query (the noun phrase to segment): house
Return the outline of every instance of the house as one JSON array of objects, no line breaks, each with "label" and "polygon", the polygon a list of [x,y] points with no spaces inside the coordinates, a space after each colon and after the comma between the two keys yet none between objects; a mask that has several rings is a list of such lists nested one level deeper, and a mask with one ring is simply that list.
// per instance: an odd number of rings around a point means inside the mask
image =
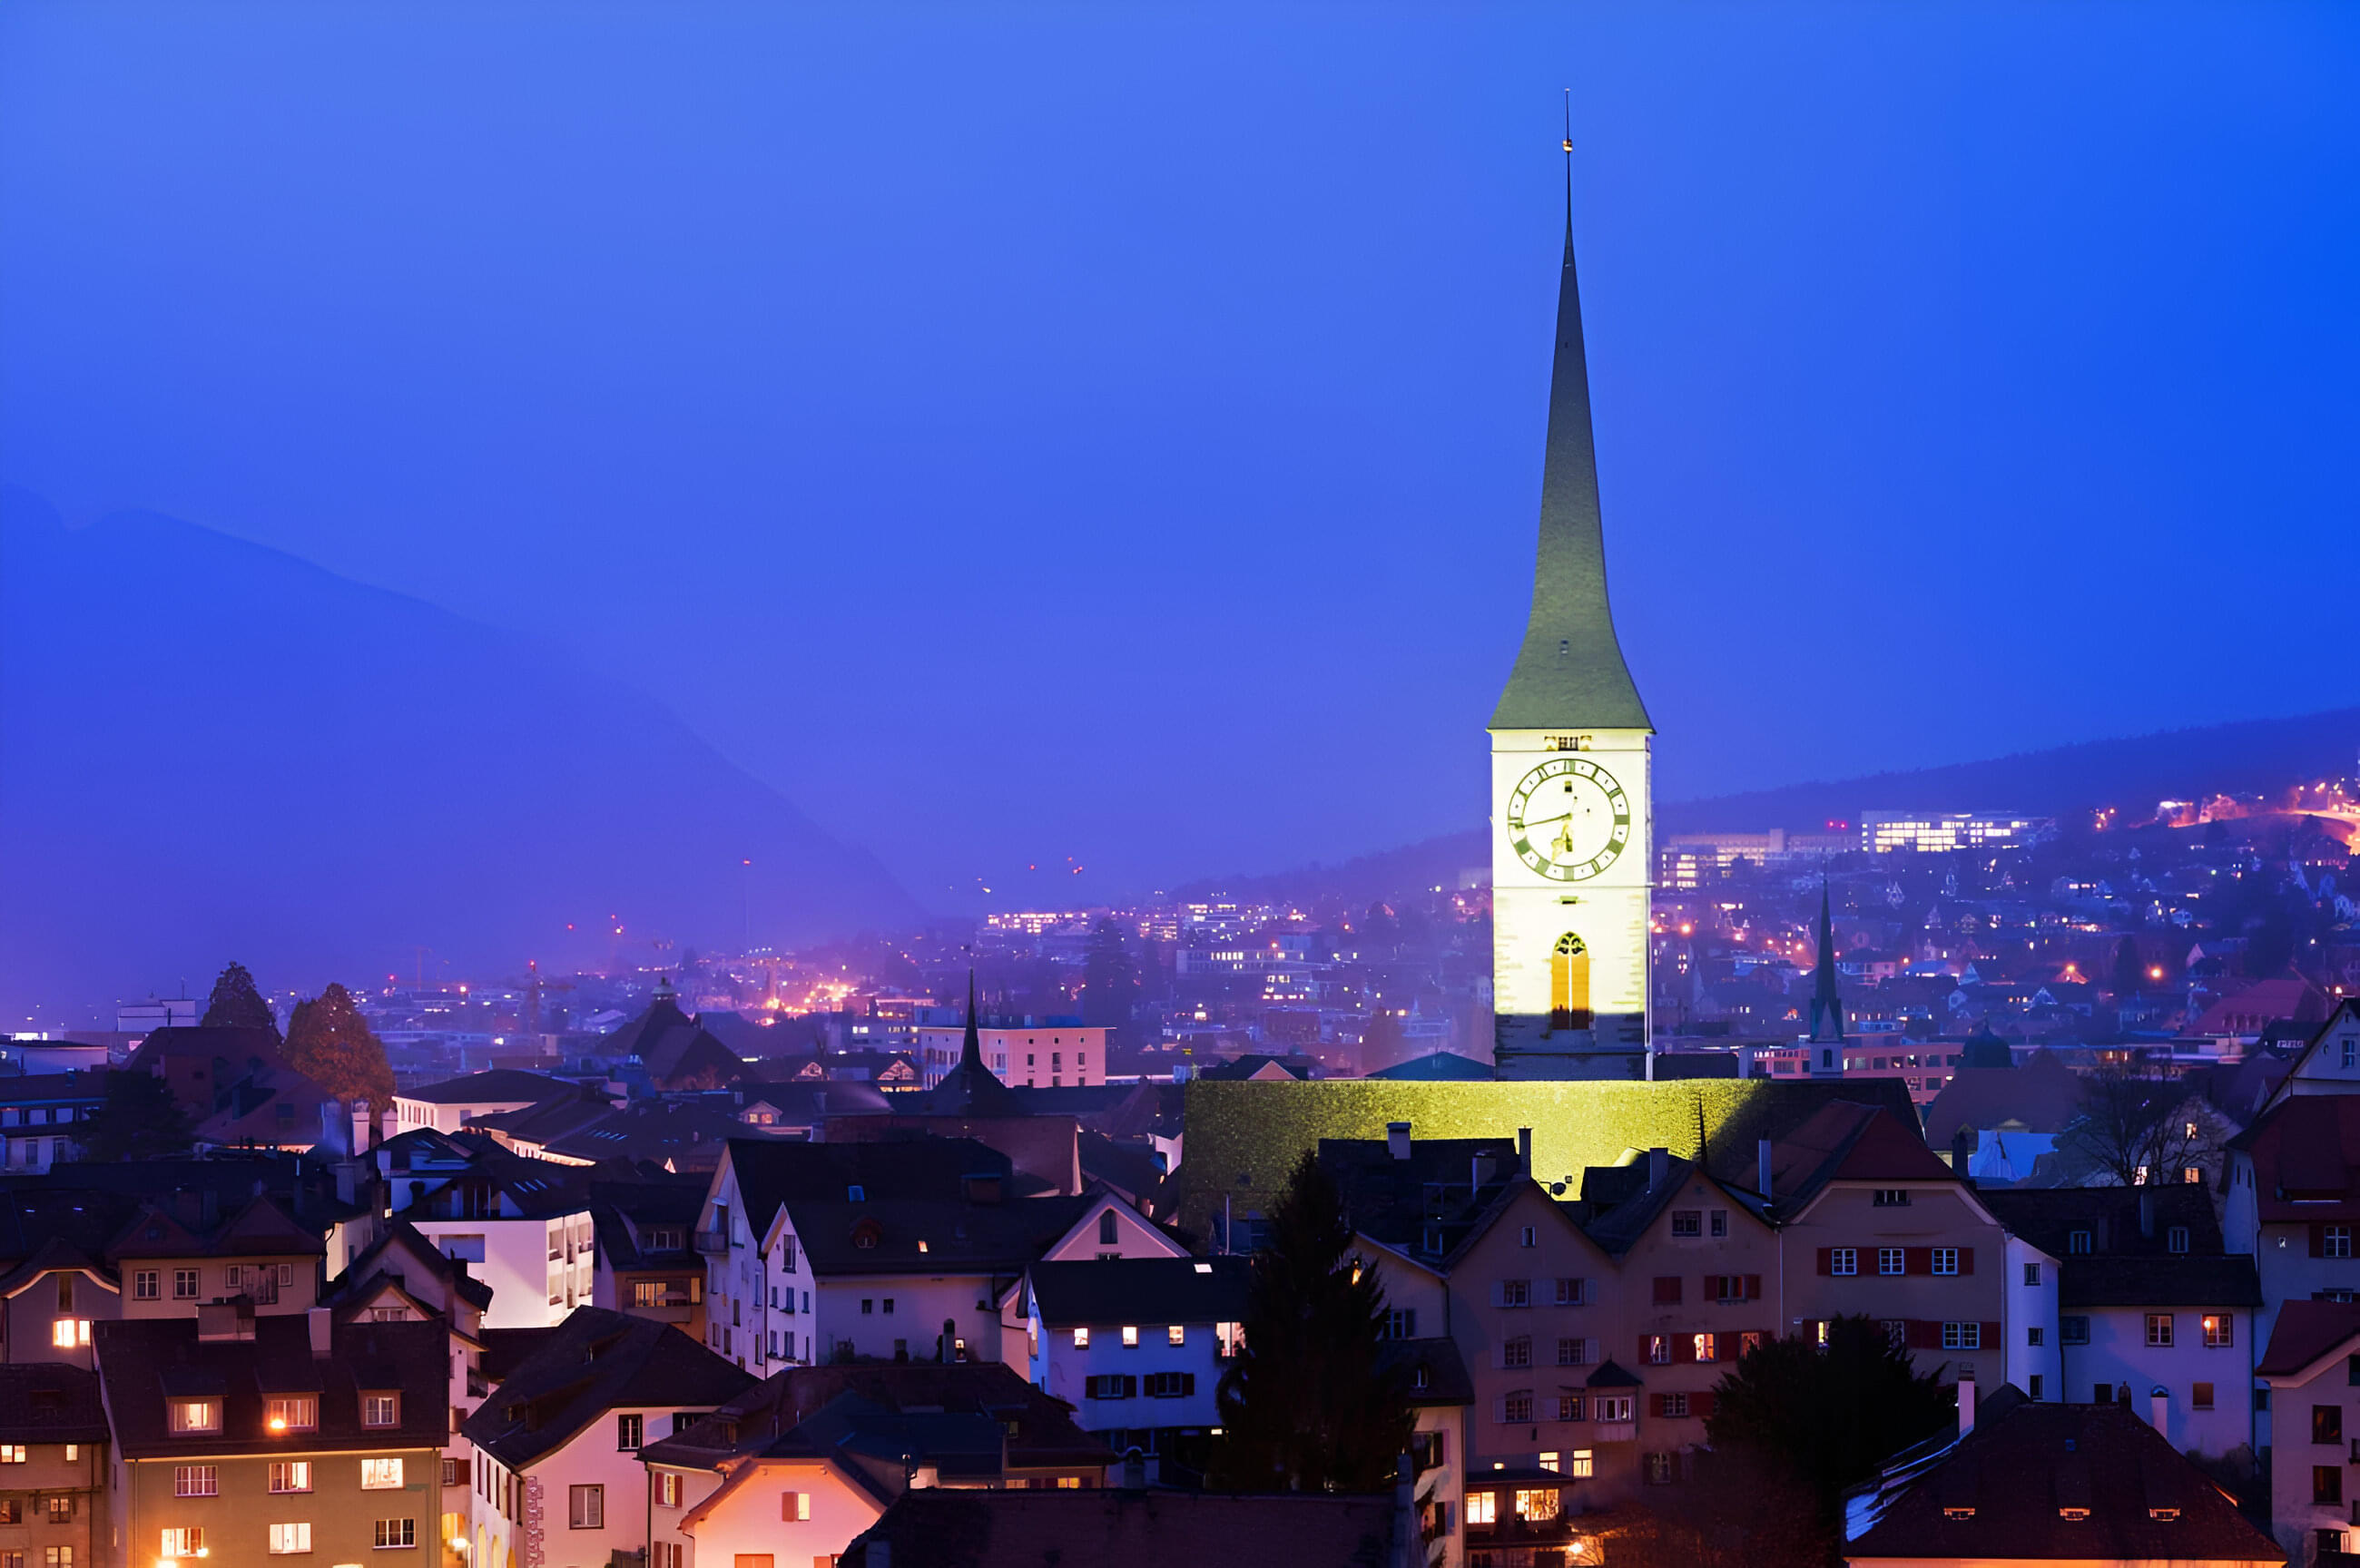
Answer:
[{"label": "house", "polygon": [[484,1317],[492,1301],[491,1288],[469,1273],[464,1263],[447,1257],[412,1225],[396,1220],[380,1241],[355,1258],[344,1274],[331,1281],[324,1298],[335,1308],[338,1322],[438,1322],[449,1334],[448,1399],[453,1417],[443,1456],[445,1486],[458,1486],[470,1453],[458,1430],[489,1390],[483,1368]]},{"label": "house", "polygon": [[246,1297],[262,1315],[306,1312],[318,1303],[327,1245],[318,1231],[296,1220],[277,1199],[266,1193],[255,1197],[216,1225],[204,1226],[190,1204],[143,1203],[112,1242],[108,1251],[123,1286],[123,1317],[193,1316],[200,1303]]},{"label": "house", "polygon": [[[1169,1233],[1153,1223],[1121,1194],[1110,1189],[1094,1186],[1063,1234],[1046,1242],[1036,1254],[1037,1261],[1107,1260],[1138,1258],[1182,1259],[1189,1256],[1187,1249]],[[1021,1278],[1011,1279],[1001,1292],[1001,1349],[998,1358],[1021,1367],[1030,1360],[1030,1323]]]},{"label": "house", "polygon": [[511,1069],[496,1069],[468,1074],[399,1092],[393,1098],[399,1132],[423,1127],[453,1135],[478,1117],[522,1110],[548,1101],[571,1097],[578,1091],[574,1083],[538,1073]]},{"label": "house", "polygon": [[1097,1488],[1115,1456],[1076,1425],[1069,1407],[1028,1384],[1009,1366],[978,1364],[857,1364],[786,1369],[673,1436],[641,1451],[650,1478],[652,1568],[672,1568],[766,1554],[787,1563],[828,1562],[910,1486],[1064,1490]]},{"label": "house", "polygon": [[1380,1369],[1402,1371],[1415,1421],[1410,1443],[1413,1460],[1413,1507],[1426,1551],[1420,1555],[1430,1568],[1465,1568],[1465,1536],[1461,1527],[1465,1492],[1464,1456],[1474,1388],[1455,1342],[1444,1335],[1412,1339],[1388,1338],[1379,1360]]},{"label": "house", "polygon": [[2292,972],[2257,981],[2213,1002],[2181,1031],[2188,1036],[2256,1036],[2275,1023],[2289,1021],[2304,1025],[2322,1023],[2330,1014],[2330,999],[2313,983]]},{"label": "house", "polygon": [[2269,1110],[2284,1100],[2299,1096],[2360,1093],[2360,997],[2346,997],[2321,1023],[2263,1103],[2261,1109]]},{"label": "house", "polygon": [[77,1156],[79,1132],[105,1101],[104,1073],[65,1072],[0,1079],[0,1169],[40,1172]]},{"label": "house", "polygon": [[2055,1052],[2041,1050],[2021,1066],[1972,1067],[1957,1069],[1926,1112],[1925,1142],[1937,1150],[1951,1149],[1960,1132],[1968,1133],[1969,1174],[1982,1186],[2013,1183],[2030,1176],[2039,1157],[2054,1150],[2059,1135],[2081,1113],[2082,1082]]},{"label": "house", "polygon": [[1094,1491],[990,1491],[914,1489],[901,1495],[881,1519],[836,1559],[834,1568],[891,1568],[955,1563],[960,1568],[1029,1568],[1053,1562],[1064,1568],[1190,1568],[1234,1558],[1300,1568],[1367,1568],[1415,1560],[1415,1522],[1403,1497],[1296,1494],[1241,1496],[1177,1493],[1128,1486]]},{"label": "house", "polygon": [[595,1252],[586,1171],[519,1156],[472,1132],[451,1138],[422,1127],[399,1136],[375,1151],[397,1193],[394,1217],[406,1221],[448,1257],[464,1261],[494,1292],[485,1326],[501,1328],[555,1324],[593,1296]]},{"label": "house", "polygon": [[1850,1568],[1966,1568],[2001,1563],[2070,1563],[2095,1568],[2146,1568],[2169,1562],[2177,1568],[2273,1568],[2286,1558],[2215,1484],[2128,1407],[2034,1401],[2004,1384],[1976,1409],[1972,1383],[1961,1382],[1961,1432],[1928,1443],[1889,1462],[1882,1476],[1846,1498],[1843,1557]]},{"label": "house", "polygon": [[710,1177],[689,1174],[631,1182],[592,1181],[589,1190],[596,1246],[592,1305],[676,1324],[699,1343],[705,1342],[705,1260],[690,1242],[702,1211]]},{"label": "house", "polygon": [[2199,1186],[2179,1183],[2160,1186],[2016,1190],[1979,1194],[2016,1241],[2028,1242],[2057,1268],[2054,1321],[2012,1311],[2007,1332],[2037,1352],[2054,1339],[2057,1377],[2035,1372],[2027,1395],[2103,1403],[2126,1399],[2145,1410],[2160,1392],[2167,1435],[2180,1450],[2218,1458],[2256,1445],[2250,1397],[2261,1294],[2253,1258],[2226,1253],[2209,1195]]},{"label": "house", "polygon": [[2331,1554],[2349,1552],[2360,1517],[2360,1472],[2355,1472],[2354,1455],[2360,1453],[2360,1304],[2348,1301],[2292,1300],[2284,1303],[2256,1371],[2267,1387],[2271,1432],[2271,1516],[2296,1564],[2305,1568]]},{"label": "house", "polygon": [[96,1373],[56,1363],[0,1366],[0,1557],[16,1556],[29,1568],[91,1568],[108,1543],[104,1519],[110,1434]]},{"label": "house", "polygon": [[1027,1271],[1022,1298],[1027,1326],[1027,1377],[1033,1385],[1074,1406],[1081,1428],[1102,1435],[1117,1454],[1136,1448],[1148,1459],[1153,1479],[1167,1460],[1200,1479],[1209,1457],[1209,1432],[1220,1423],[1216,1390],[1240,1338],[1248,1287],[1249,1261],[1236,1258],[1154,1257],[1034,1262]]},{"label": "house", "polygon": [[744,1060],[680,1007],[678,995],[668,980],[661,980],[647,1007],[607,1037],[603,1049],[615,1055],[634,1060],[645,1070],[651,1086],[661,1091],[717,1088],[756,1075]]},{"label": "house", "polygon": [[202,1556],[230,1563],[305,1552],[319,1563],[385,1563],[388,1550],[434,1550],[440,1531],[456,1525],[444,1512],[440,1452],[447,1435],[446,1330],[432,1323],[335,1323],[325,1307],[297,1316],[256,1316],[247,1302],[202,1305],[197,1316],[115,1322],[100,1325],[95,1342],[104,1403],[115,1441],[108,1477],[109,1536],[126,1563],[179,1562]]},{"label": "house", "polygon": [[2360,1233],[2360,1093],[2304,1093],[2279,1098],[2254,1124],[2230,1140],[2226,1148],[2222,1225],[2227,1249],[2255,1257],[2262,1299],[2255,1336],[2268,1344],[2279,1303],[2322,1296],[2348,1298],[2360,1290],[2360,1259],[2355,1257],[2354,1237]]},{"label": "house", "polygon": [[1880,1107],[1835,1101],[1760,1152],[1771,1213],[1781,1232],[1784,1323],[1809,1334],[1833,1317],[1865,1314],[1882,1323],[1921,1371],[1939,1369],[1950,1379],[1973,1378],[1979,1367],[1995,1373],[2004,1366],[2006,1248],[2003,1228],[1969,1186],[1928,1149],[1917,1132]]},{"label": "house", "polygon": [[753,1379],[671,1325],[585,1305],[574,1311],[511,1370],[462,1429],[474,1454],[467,1479],[473,1488],[473,1537],[467,1561],[476,1563],[533,1563],[562,1568],[603,1568],[613,1553],[643,1553],[649,1542],[648,1481],[639,1453],[650,1437],[669,1435],[744,1391]]}]

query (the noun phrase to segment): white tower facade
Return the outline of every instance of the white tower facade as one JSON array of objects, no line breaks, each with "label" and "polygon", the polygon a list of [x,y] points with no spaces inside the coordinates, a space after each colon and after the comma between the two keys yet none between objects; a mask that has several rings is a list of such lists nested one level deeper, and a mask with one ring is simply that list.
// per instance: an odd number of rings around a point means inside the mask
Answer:
[{"label": "white tower facade", "polygon": [[1568,213],[1555,354],[1534,598],[1526,637],[1491,724],[1494,958],[1495,1065],[1503,1079],[1646,1078],[1651,1044],[1652,725],[1619,647],[1609,605],[1581,315]]}]

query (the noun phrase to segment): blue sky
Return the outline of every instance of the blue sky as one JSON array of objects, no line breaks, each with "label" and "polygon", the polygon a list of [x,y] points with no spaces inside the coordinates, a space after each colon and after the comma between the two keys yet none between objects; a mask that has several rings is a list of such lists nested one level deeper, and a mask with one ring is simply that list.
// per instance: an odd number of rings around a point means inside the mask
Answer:
[{"label": "blue sky", "polygon": [[1520,636],[1533,534],[1562,197],[1561,90],[1574,89],[1577,208],[1613,589],[1629,659],[1661,730],[1659,794],[1680,798],[2352,702],[2347,612],[2360,334],[2360,11],[2331,5],[148,5],[18,3],[0,11],[0,474],[83,521],[128,506],[165,511],[558,644],[645,688],[834,831],[876,850],[922,899],[1056,898],[1365,852],[1481,821],[1485,720]]}]

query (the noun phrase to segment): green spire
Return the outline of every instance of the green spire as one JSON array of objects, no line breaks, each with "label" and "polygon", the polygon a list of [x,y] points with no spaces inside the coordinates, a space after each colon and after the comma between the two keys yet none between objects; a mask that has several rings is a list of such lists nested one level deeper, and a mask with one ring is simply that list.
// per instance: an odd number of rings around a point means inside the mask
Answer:
[{"label": "green spire", "polygon": [[1568,182],[1568,217],[1547,432],[1534,599],[1525,639],[1490,725],[1491,729],[1653,729],[1615,637],[1608,597],[1585,347],[1572,236]]}]

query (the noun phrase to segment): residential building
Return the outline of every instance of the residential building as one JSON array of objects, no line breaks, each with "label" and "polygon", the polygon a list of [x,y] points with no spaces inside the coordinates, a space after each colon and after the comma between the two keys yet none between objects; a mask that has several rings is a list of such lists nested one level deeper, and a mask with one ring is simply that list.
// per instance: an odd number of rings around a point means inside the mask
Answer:
[{"label": "residential building", "polygon": [[2360,1517],[2360,1304],[2348,1301],[2292,1300],[2283,1304],[2256,1371],[2267,1389],[2271,1432],[2271,1517],[2295,1568],[2303,1568],[2351,1551]]},{"label": "residential building", "polygon": [[2285,1557],[2211,1479],[2127,1407],[2034,1401],[2004,1384],[1976,1409],[1971,1384],[1962,1383],[1961,1432],[1932,1441],[1888,1463],[1880,1477],[1847,1498],[1842,1554],[1850,1568],[1975,1568],[1995,1563],[2071,1563],[2095,1568],[2146,1568],[2165,1563],[2194,1568],[2275,1568]]},{"label": "residential building", "polygon": [[105,1101],[104,1073],[66,1072],[0,1079],[0,1169],[44,1173],[55,1164],[77,1158],[79,1133]]},{"label": "residential building", "polygon": [[2027,1242],[2057,1269],[2056,1319],[2010,1315],[2011,1363],[2028,1336],[2055,1337],[2059,1378],[2029,1385],[2040,1397],[2098,1403],[2127,1400],[2146,1411],[2160,1395],[2167,1435],[2178,1449],[2217,1458],[2255,1444],[2252,1380],[2261,1294],[2252,1257],[2226,1253],[2209,1194],[2194,1184],[2163,1186],[2008,1190],[1978,1194],[2016,1241]]},{"label": "residential building", "polygon": [[326,1245],[319,1230],[296,1220],[278,1199],[267,1193],[255,1197],[218,1225],[205,1227],[188,1204],[143,1203],[111,1244],[110,1254],[122,1288],[122,1317],[189,1317],[202,1303],[244,1297],[261,1315],[301,1314],[318,1304]]},{"label": "residential building", "polygon": [[705,1342],[705,1261],[691,1244],[710,1183],[709,1175],[663,1175],[635,1182],[592,1181],[589,1191],[597,1251],[591,1304],[675,1324],[700,1343]]},{"label": "residential building", "polygon": [[474,1454],[466,1479],[473,1487],[473,1534],[467,1560],[472,1563],[550,1563],[563,1568],[598,1568],[617,1554],[645,1553],[650,1539],[649,1489],[639,1451],[651,1439],[671,1434],[748,1388],[753,1379],[671,1325],[585,1305],[574,1312],[511,1371],[462,1429]]},{"label": "residential building", "polygon": [[1390,1338],[1383,1348],[1381,1367],[1404,1371],[1415,1420],[1410,1448],[1413,1460],[1412,1498],[1422,1549],[1410,1559],[1434,1568],[1466,1568],[1465,1535],[1462,1520],[1466,1493],[1464,1458],[1475,1391],[1455,1342],[1445,1335],[1412,1339]]},{"label": "residential building", "polygon": [[2350,1299],[2360,1290],[2360,1257],[2355,1257],[2355,1237],[2360,1235],[2360,1094],[2304,1094],[2280,1098],[2226,1146],[2222,1226],[2227,1249],[2255,1258],[2262,1300],[2255,1335],[2268,1344],[2280,1304],[2311,1298]]},{"label": "residential building", "polygon": [[783,1370],[667,1440],[646,1447],[652,1562],[659,1568],[767,1555],[788,1563],[829,1562],[909,1488],[1069,1490],[1098,1487],[1114,1455],[1075,1424],[1072,1410],[1001,1364],[861,1363]]},{"label": "residential building", "polygon": [[1781,1315],[1787,1328],[1816,1333],[1828,1319],[1863,1313],[1882,1323],[1921,1371],[1939,1369],[1947,1379],[1974,1378],[1980,1367],[1996,1373],[2005,1366],[2005,1233],[1974,1192],[1928,1149],[1917,1132],[1881,1108],[1835,1101],[1761,1152],[1771,1214],[1780,1231],[1784,1286]]},{"label": "residential building", "polygon": [[578,1090],[574,1083],[541,1073],[513,1069],[493,1069],[397,1092],[393,1099],[398,1133],[421,1127],[453,1135],[479,1117],[522,1110],[548,1101],[576,1096]]},{"label": "residential building", "polygon": [[1075,1407],[1079,1426],[1102,1436],[1117,1454],[1137,1449],[1149,1460],[1151,1479],[1158,1479],[1166,1465],[1199,1482],[1209,1457],[1209,1432],[1220,1424],[1217,1388],[1240,1338],[1248,1287],[1249,1261],[1236,1258],[1158,1257],[1036,1262],[1027,1269],[1023,1295],[1030,1382]]},{"label": "residential building", "polygon": [[[1097,1086],[1105,1083],[1108,1029],[1083,1025],[1078,1017],[1026,1018],[1012,1019],[979,1019],[976,1025],[982,1063],[1004,1084],[1030,1087]],[[960,1062],[965,1024],[938,1024],[916,1028],[914,1055],[920,1065],[923,1086],[932,1089]]]},{"label": "residential building", "polygon": [[0,1563],[12,1557],[25,1568],[90,1568],[108,1558],[105,1512],[110,1435],[96,1373],[56,1363],[0,1366]]},{"label": "residential building", "polygon": [[397,1192],[394,1212],[448,1257],[461,1260],[495,1292],[484,1323],[493,1328],[547,1326],[559,1323],[594,1294],[595,1248],[586,1171],[521,1157],[472,1132],[450,1138],[428,1129],[413,1129],[380,1147],[377,1153]]},{"label": "residential building", "polygon": [[2344,997],[2322,1022],[2263,1105],[2265,1112],[2287,1099],[2309,1095],[2360,1094],[2360,997]]},{"label": "residential building", "polygon": [[955,1561],[966,1568],[1030,1568],[1053,1561],[1073,1568],[1190,1568],[1234,1558],[1300,1568],[1352,1568],[1404,1561],[1397,1553],[1415,1551],[1415,1524],[1404,1498],[1297,1493],[1238,1496],[1149,1491],[1142,1486],[1091,1491],[955,1491],[937,1488],[909,1490],[867,1531],[834,1560],[833,1568],[879,1568]]},{"label": "residential building", "polygon": [[245,1301],[203,1305],[196,1317],[146,1319],[100,1324],[95,1344],[104,1400],[115,1441],[108,1479],[109,1541],[122,1543],[116,1561],[138,1564],[204,1558],[233,1564],[304,1553],[316,1563],[389,1563],[388,1552],[432,1552],[442,1508],[441,1453],[447,1434],[447,1330],[434,1323],[335,1323],[325,1307],[297,1316],[259,1316]]}]

